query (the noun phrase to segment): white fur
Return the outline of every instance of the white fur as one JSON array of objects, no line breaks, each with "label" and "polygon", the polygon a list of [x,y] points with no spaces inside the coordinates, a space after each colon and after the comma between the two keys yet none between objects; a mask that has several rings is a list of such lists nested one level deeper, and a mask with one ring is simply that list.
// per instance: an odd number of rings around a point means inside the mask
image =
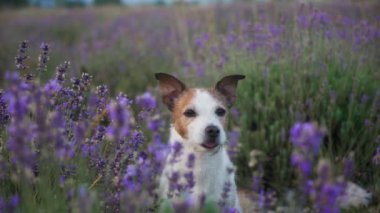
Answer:
[{"label": "white fur", "polygon": [[[195,185],[189,194],[194,201],[196,207],[199,207],[202,196],[206,196],[206,201],[210,201],[219,202],[222,198],[223,189],[226,182],[231,183],[231,188],[228,195],[226,206],[235,208],[241,212],[236,187],[235,180],[234,167],[230,160],[224,145],[226,142],[226,137],[221,120],[215,113],[216,108],[224,105],[206,91],[197,89],[193,99],[188,106],[196,111],[197,115],[194,119],[188,126],[188,139],[183,139],[173,126],[171,127],[170,136],[170,145],[174,145],[175,142],[180,142],[183,147],[181,155],[176,163],[168,163],[172,156],[173,152],[170,152],[160,180],[160,193],[162,198],[167,198],[169,190],[169,178],[175,172],[179,172],[181,176],[180,182],[185,182],[183,175],[190,171],[186,164],[188,160],[188,154],[195,154],[195,163],[193,171]],[[205,128],[209,125],[216,125],[220,130],[220,146],[212,150],[208,150],[201,146],[204,141],[205,133]],[[177,197],[172,197],[172,203],[181,200]],[[227,172],[228,169],[234,172]]]}]

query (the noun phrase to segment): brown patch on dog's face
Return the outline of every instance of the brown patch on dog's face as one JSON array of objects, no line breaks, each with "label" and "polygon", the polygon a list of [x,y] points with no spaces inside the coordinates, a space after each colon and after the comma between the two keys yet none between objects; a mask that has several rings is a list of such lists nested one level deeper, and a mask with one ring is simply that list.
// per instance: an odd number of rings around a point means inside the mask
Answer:
[{"label": "brown patch on dog's face", "polygon": [[186,139],[188,136],[188,132],[187,127],[194,118],[184,116],[184,112],[189,108],[191,107],[190,104],[193,99],[195,95],[195,89],[186,89],[182,94],[175,103],[174,106],[172,114],[172,120],[174,127],[179,134],[184,138]]}]

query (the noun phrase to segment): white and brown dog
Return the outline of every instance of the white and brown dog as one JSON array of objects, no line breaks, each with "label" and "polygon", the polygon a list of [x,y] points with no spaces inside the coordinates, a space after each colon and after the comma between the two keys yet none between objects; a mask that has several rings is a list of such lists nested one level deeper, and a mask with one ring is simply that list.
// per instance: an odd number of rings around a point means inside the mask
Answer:
[{"label": "white and brown dog", "polygon": [[159,86],[163,101],[172,113],[172,122],[169,142],[173,147],[177,142],[182,146],[181,157],[174,162],[168,162],[175,157],[179,153],[171,152],[169,154],[160,181],[160,194],[162,198],[169,198],[173,203],[180,199],[171,193],[171,182],[175,173],[176,179],[180,184],[186,182],[185,174],[189,172],[188,161],[187,156],[191,155],[195,157],[194,165],[192,167],[194,183],[188,194],[192,199],[196,208],[199,208],[205,200],[215,202],[220,204],[225,208],[234,208],[241,213],[235,181],[234,167],[228,156],[225,146],[227,139],[225,131],[227,110],[231,107],[236,97],[235,93],[238,81],[246,77],[242,75],[232,75],[224,77],[218,82],[214,88],[188,88],[180,81],[176,78],[170,75],[158,72],[155,76],[159,82]]}]

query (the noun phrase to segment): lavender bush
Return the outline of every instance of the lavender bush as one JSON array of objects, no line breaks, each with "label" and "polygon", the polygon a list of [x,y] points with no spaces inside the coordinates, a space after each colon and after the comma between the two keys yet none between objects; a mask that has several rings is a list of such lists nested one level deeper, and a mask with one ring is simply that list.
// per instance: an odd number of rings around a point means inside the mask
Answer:
[{"label": "lavender bush", "polygon": [[[228,73],[242,73],[248,77],[238,90],[237,106],[230,112],[228,152],[237,166],[238,183],[242,194],[247,194],[251,202],[242,201],[245,211],[258,210],[340,212],[339,203],[349,180],[356,182],[374,194],[370,206],[351,210],[368,209],[375,212],[379,210],[380,184],[379,162],[380,156],[380,115],[379,58],[380,19],[377,13],[378,4],[369,2],[361,5],[336,3],[322,4],[235,4],[227,6],[157,8],[151,7],[131,9],[109,8],[95,8],[67,11],[59,10],[45,11],[37,9],[1,12],[0,17],[1,34],[0,69],[0,212],[57,212],[81,212],[190,211],[192,202],[186,194],[194,184],[191,171],[194,159],[190,156],[181,156],[180,147],[168,147],[166,143],[169,115],[157,99],[153,72],[174,72],[191,82],[204,85]],[[189,173],[185,176],[186,184],[175,182],[178,177],[173,176],[173,193],[184,195],[184,203],[173,206],[167,201],[160,200],[157,193],[157,180],[166,156],[169,151],[178,151],[178,157],[188,158]],[[218,211],[228,193],[227,183],[218,203],[205,205],[205,211]]]}]

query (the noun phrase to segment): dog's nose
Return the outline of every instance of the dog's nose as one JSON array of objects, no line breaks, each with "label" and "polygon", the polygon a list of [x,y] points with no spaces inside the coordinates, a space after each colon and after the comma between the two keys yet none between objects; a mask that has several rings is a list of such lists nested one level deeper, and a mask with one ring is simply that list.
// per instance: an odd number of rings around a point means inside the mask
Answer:
[{"label": "dog's nose", "polygon": [[210,125],[206,127],[205,131],[207,136],[211,138],[215,138],[219,136],[220,131],[219,128],[213,125]]}]

